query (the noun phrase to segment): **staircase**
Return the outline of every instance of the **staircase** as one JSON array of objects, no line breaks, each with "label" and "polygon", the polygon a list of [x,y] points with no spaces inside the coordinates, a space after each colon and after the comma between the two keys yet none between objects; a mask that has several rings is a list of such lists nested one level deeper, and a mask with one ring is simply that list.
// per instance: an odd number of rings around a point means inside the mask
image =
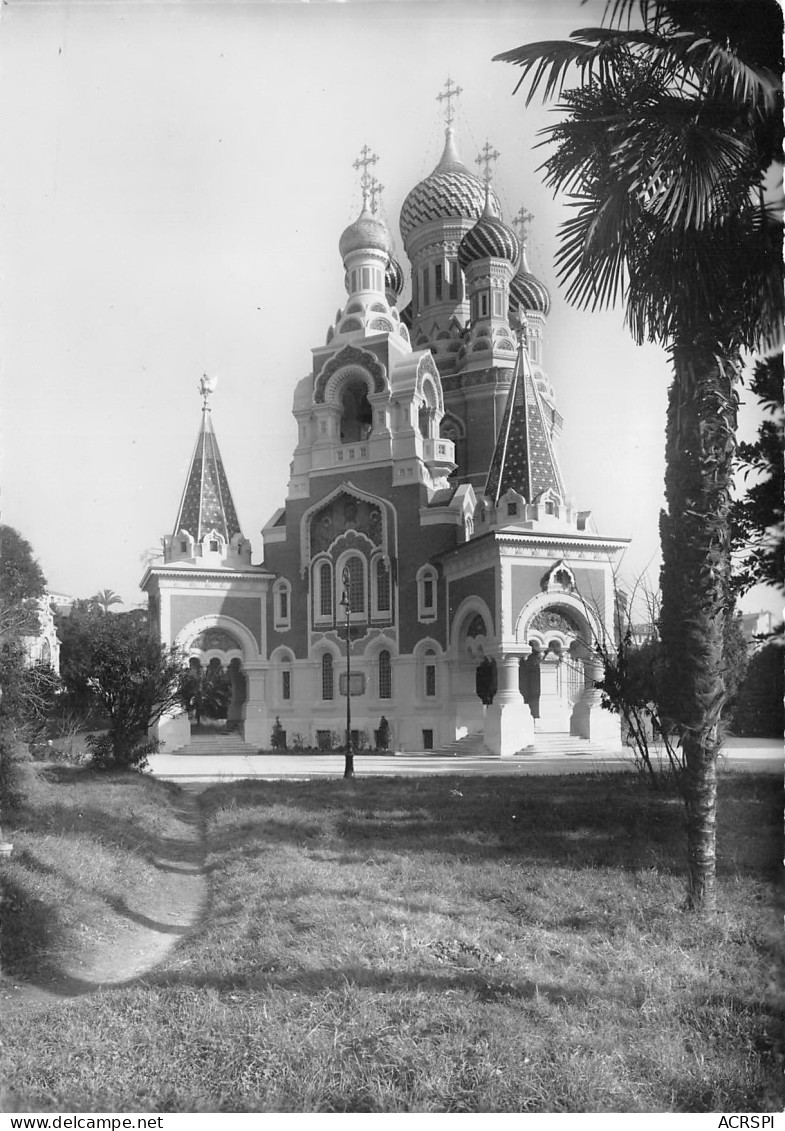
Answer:
[{"label": "staircase", "polygon": [[226,755],[245,756],[259,754],[258,748],[244,742],[239,734],[232,733],[215,732],[211,734],[192,734],[188,744],[172,749],[165,748],[164,752],[168,754],[175,753],[179,755],[207,755],[211,756]]},{"label": "staircase", "polygon": [[[593,742],[572,736],[567,731],[551,731],[535,729],[533,746],[521,750],[514,756],[525,758],[554,757],[618,753],[621,749],[621,744],[614,745],[610,742]],[[462,756],[474,758],[483,757],[496,757],[484,746],[482,734],[472,734],[441,747],[431,753],[440,756]]]}]

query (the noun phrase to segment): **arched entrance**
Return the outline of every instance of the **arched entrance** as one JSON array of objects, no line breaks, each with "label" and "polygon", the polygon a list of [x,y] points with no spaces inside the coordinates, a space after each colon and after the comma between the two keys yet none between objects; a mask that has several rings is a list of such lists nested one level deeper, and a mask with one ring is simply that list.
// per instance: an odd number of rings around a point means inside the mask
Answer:
[{"label": "arched entrance", "polygon": [[486,692],[496,676],[489,673],[486,680],[486,669],[492,665],[495,640],[492,615],[485,601],[478,597],[469,597],[461,604],[454,618],[451,636],[451,647],[453,675],[451,696],[455,711],[455,726],[456,738],[483,733],[485,709],[488,699]]},{"label": "arched entrance", "polygon": [[214,625],[195,632],[189,641],[182,646],[188,658],[189,672],[187,680],[188,710],[192,733],[198,733],[206,729],[242,733],[248,692],[246,675],[243,669],[244,652],[240,636],[223,626]]},{"label": "arched entrance", "polygon": [[542,594],[522,610],[516,630],[516,638],[525,648],[525,654],[520,658],[519,687],[537,722],[537,730],[569,733],[572,711],[584,691],[586,680],[584,662],[575,656],[579,645],[590,645],[596,633],[587,614],[576,599],[564,594]]}]

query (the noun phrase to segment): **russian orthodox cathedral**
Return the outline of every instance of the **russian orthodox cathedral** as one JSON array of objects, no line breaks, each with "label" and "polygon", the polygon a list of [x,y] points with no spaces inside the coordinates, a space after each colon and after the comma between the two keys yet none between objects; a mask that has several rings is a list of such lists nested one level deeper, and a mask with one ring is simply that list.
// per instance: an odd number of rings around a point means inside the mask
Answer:
[{"label": "russian orthodox cathedral", "polygon": [[[478,177],[460,159],[453,134],[452,99],[458,91],[448,81],[445,149],[433,172],[410,190],[400,212],[400,231],[409,268],[411,299],[402,307],[405,273],[378,207],[379,184],[369,172],[376,159],[365,146],[355,166],[361,171],[362,210],[338,239],[346,297],[292,397],[297,433],[286,500],[263,527],[264,564],[254,565],[235,510],[211,420],[211,382],[204,378],[201,427],[174,527],[164,541],[164,561],[149,568],[142,582],[162,641],[179,645],[194,666],[221,665],[232,681],[228,723],[254,748],[269,748],[276,721],[290,744],[328,748],[345,735],[347,696],[355,747],[374,746],[384,717],[394,750],[438,749],[471,741],[502,757],[533,747],[536,730],[564,731],[592,742],[618,740],[618,721],[600,707],[593,641],[613,639],[613,562],[627,540],[600,536],[588,510],[579,510],[567,492],[557,460],[562,421],[545,367],[545,335],[551,302],[547,287],[530,270],[526,249],[527,213],[522,209],[513,225],[505,221],[489,175],[495,153],[487,143],[477,162],[486,170]],[[161,721],[160,736],[171,751],[189,742],[190,720],[182,715]]]}]

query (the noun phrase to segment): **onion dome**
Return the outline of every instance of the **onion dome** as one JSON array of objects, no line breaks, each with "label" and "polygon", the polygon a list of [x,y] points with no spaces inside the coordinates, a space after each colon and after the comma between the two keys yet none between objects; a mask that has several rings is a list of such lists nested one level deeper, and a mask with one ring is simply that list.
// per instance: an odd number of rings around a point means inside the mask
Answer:
[{"label": "onion dome", "polygon": [[544,283],[539,280],[530,270],[524,249],[521,258],[521,263],[518,270],[510,283],[509,292],[509,307],[511,312],[516,312],[520,306],[527,311],[539,312],[545,316],[550,312],[551,300],[550,294]]},{"label": "onion dome", "polygon": [[505,260],[515,265],[520,255],[520,243],[514,232],[493,213],[489,198],[479,222],[461,239],[458,250],[458,262],[464,273],[470,263],[490,258]]},{"label": "onion dome", "polygon": [[434,171],[411,190],[404,201],[400,216],[400,228],[405,243],[416,228],[433,220],[456,218],[478,219],[482,215],[485,198],[485,187],[481,180],[469,171],[459,159],[452,135],[452,130],[448,126],[443,154]]},{"label": "onion dome", "polygon": [[385,273],[385,293],[400,296],[404,286],[404,277],[402,268],[398,261],[391,254]]},{"label": "onion dome", "polygon": [[391,238],[387,226],[379,219],[364,205],[359,217],[345,229],[339,240],[339,252],[343,260],[351,253],[358,250],[373,249],[382,251],[389,256],[391,252]]}]

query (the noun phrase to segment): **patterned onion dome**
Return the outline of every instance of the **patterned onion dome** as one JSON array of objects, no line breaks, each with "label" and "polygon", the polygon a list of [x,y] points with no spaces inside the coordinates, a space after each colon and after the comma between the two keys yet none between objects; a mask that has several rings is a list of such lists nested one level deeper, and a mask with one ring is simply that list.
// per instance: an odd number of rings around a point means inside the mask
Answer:
[{"label": "patterned onion dome", "polygon": [[404,284],[404,277],[402,268],[398,261],[391,255],[385,273],[385,292],[399,296],[403,290]]},{"label": "patterned onion dome", "polygon": [[547,315],[551,306],[551,299],[548,289],[529,269],[525,261],[511,281],[509,292],[510,297],[509,308],[511,313],[516,313],[520,305],[525,310],[538,312]]},{"label": "patterned onion dome", "polygon": [[391,249],[391,238],[387,226],[369,211],[367,207],[363,207],[361,214],[355,221],[346,228],[339,240],[339,252],[344,261],[351,252],[363,249],[374,249],[383,251],[389,256]]},{"label": "patterned onion dome", "polygon": [[461,239],[458,250],[458,262],[464,272],[470,263],[490,258],[501,259],[516,264],[520,255],[520,243],[514,232],[494,214],[488,204],[477,224]]},{"label": "patterned onion dome", "polygon": [[[400,216],[400,229],[405,244],[415,229],[433,220],[452,218],[478,219],[482,215],[485,199],[485,185],[460,162],[451,132],[448,128],[443,155],[433,172],[410,191],[403,204]],[[493,201],[497,203],[496,198],[492,195]]]}]

